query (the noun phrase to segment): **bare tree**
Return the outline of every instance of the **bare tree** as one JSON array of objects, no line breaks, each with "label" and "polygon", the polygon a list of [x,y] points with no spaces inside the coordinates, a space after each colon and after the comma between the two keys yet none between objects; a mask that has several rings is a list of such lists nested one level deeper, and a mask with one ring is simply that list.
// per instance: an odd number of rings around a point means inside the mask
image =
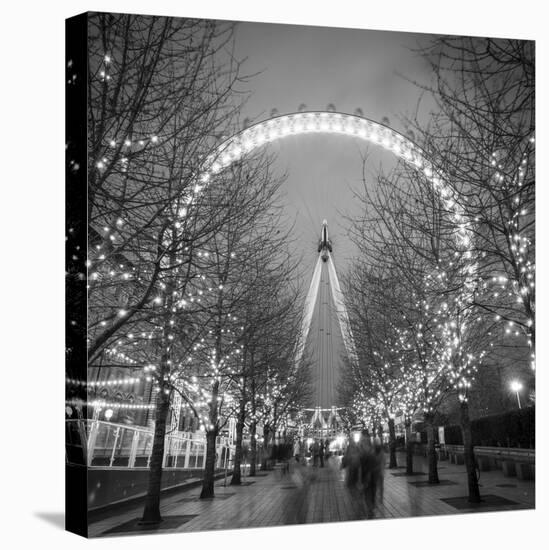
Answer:
[{"label": "bare tree", "polygon": [[224,207],[232,214],[229,223],[220,222],[220,229],[210,243],[207,252],[210,259],[209,278],[212,282],[213,294],[208,298],[212,315],[205,341],[200,346],[204,364],[208,365],[209,383],[206,391],[207,411],[204,418],[207,444],[206,467],[201,497],[206,498],[213,496],[213,490],[216,437],[227,419],[224,409],[226,393],[234,394],[236,374],[243,371],[244,344],[241,340],[242,328],[241,315],[245,313],[245,306],[255,294],[254,288],[265,280],[265,272],[271,275],[279,269],[282,276],[286,259],[284,254],[280,255],[282,235],[276,233],[277,193],[281,180],[273,178],[270,169],[270,159],[263,155],[245,169],[240,165],[234,166],[232,177],[239,193]]},{"label": "bare tree", "polygon": [[422,53],[431,64],[433,71],[433,84],[424,87],[436,99],[439,109],[427,127],[416,125],[416,130],[433,160],[445,172],[448,182],[456,191],[455,196],[474,234],[473,251],[476,257],[479,281],[474,300],[476,305],[493,319],[505,324],[505,330],[510,338],[524,335],[532,350],[532,365],[534,360],[535,332],[535,61],[534,41],[458,37],[439,37],[423,48]]},{"label": "bare tree", "polygon": [[[287,349],[295,349],[296,335],[291,322],[297,303],[297,291],[291,291],[291,278],[295,267],[288,263],[288,259],[276,267],[272,259],[268,271],[256,282],[240,317],[243,323],[242,332],[238,340],[242,345],[242,368],[235,376],[234,380],[239,402],[236,427],[235,456],[231,484],[240,484],[243,434],[246,420],[251,415],[250,435],[251,439],[251,474],[255,476],[255,468],[257,444],[256,436],[257,418],[257,393],[263,391],[268,372],[280,356],[285,354]],[[288,234],[279,236],[278,245],[281,251]]]},{"label": "bare tree", "polygon": [[345,294],[349,305],[348,310],[358,358],[357,362],[347,361],[347,367],[353,380],[351,386],[354,390],[350,404],[362,411],[368,416],[377,416],[387,422],[389,431],[389,468],[397,468],[396,451],[395,417],[401,406],[401,397],[403,386],[403,367],[397,347],[395,325],[395,312],[391,307],[388,297],[395,289],[389,280],[380,278],[356,262],[345,280]]},{"label": "bare tree", "polygon": [[[354,228],[354,236],[372,270],[381,278],[389,279],[392,284],[390,293],[384,297],[386,304],[394,304],[393,327],[398,345],[387,350],[400,353],[403,361],[407,362],[404,377],[418,407],[422,411],[427,427],[430,482],[438,483],[434,431],[436,414],[445,396],[454,390],[459,395],[462,412],[462,428],[470,434],[467,410],[468,390],[474,377],[474,372],[483,354],[479,347],[471,344],[473,339],[484,340],[485,327],[481,327],[472,302],[473,290],[470,252],[455,236],[461,228],[455,222],[455,216],[436,189],[414,171],[406,170],[395,174],[390,178],[379,177],[375,191],[365,187],[364,201],[366,214]],[[474,470],[472,447],[468,448],[467,470],[469,478],[473,480]],[[470,499],[478,500],[478,485],[476,493],[471,483]]]},{"label": "bare tree", "polygon": [[94,364],[106,347],[115,341],[120,330],[132,331],[134,325],[151,316],[157,293],[169,271],[181,273],[193,259],[184,253],[190,243],[202,244],[216,229],[211,222],[211,216],[205,216],[199,196],[201,160],[217,146],[216,135],[230,126],[239,103],[235,100],[234,85],[238,78],[238,66],[225,51],[231,47],[232,26],[211,21],[110,14],[92,14],[89,19],[88,88],[88,121],[89,131],[88,154],[89,292],[88,355],[90,364]]},{"label": "bare tree", "polygon": [[[453,195],[473,235],[471,249],[475,264],[475,290],[471,300],[473,307],[466,310],[461,303],[454,314],[454,327],[447,332],[456,343],[449,358],[458,377],[458,389],[469,489],[469,501],[479,501],[478,485],[473,474],[474,459],[470,428],[468,397],[470,382],[469,348],[478,348],[474,341],[480,338],[478,322],[488,328],[494,322],[505,322],[505,331],[510,337],[524,335],[531,348],[531,360],[534,367],[535,327],[535,106],[534,102],[535,66],[534,43],[526,41],[456,37],[439,37],[421,52],[431,62],[434,76],[432,85],[427,87],[437,101],[439,108],[428,127],[418,127],[425,147],[454,191]],[[487,313],[490,319],[480,320],[479,313]]]}]

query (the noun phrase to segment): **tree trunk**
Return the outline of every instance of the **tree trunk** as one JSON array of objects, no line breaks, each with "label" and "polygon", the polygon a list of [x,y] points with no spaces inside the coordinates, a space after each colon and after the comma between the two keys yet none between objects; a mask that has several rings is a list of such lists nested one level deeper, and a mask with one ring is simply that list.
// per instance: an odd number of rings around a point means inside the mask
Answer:
[{"label": "tree trunk", "polygon": [[269,455],[270,447],[269,443],[270,433],[270,429],[268,424],[265,424],[263,430],[263,447],[261,467],[262,470],[269,470]]},{"label": "tree trunk", "polygon": [[433,417],[430,415],[426,415],[425,419],[427,427],[427,440],[428,438],[427,447],[428,469],[428,482],[432,484],[438,484],[439,480],[437,468],[437,457],[435,445],[435,427],[433,423]]},{"label": "tree trunk", "polygon": [[251,404],[251,414],[250,437],[250,477],[255,477],[256,473],[257,453],[257,442],[256,435],[257,431],[256,408],[256,388],[254,371],[254,354],[252,350],[250,359],[251,377],[251,394],[250,398]]},{"label": "tree trunk", "polygon": [[389,432],[389,469],[397,468],[396,449],[396,444],[395,423],[394,418],[389,418],[388,422]]},{"label": "tree trunk", "polygon": [[250,428],[250,472],[249,476],[253,478],[256,474],[257,450],[256,427],[256,422],[252,421]]},{"label": "tree trunk", "polygon": [[464,449],[464,459],[466,468],[468,484],[468,501],[472,503],[478,503],[481,501],[478,481],[476,473],[474,450],[472,438],[471,424],[469,416],[468,402],[461,402],[460,407],[460,417]]},{"label": "tree trunk", "polygon": [[219,382],[215,381],[212,387],[212,391],[209,415],[210,428],[206,432],[206,440],[207,444],[206,453],[206,462],[204,472],[203,484],[200,498],[214,498],[214,484],[216,453],[216,440],[218,433],[218,417],[217,400],[219,389]]},{"label": "tree trunk", "polygon": [[166,423],[169,410],[169,396],[161,389],[158,394],[156,409],[153,445],[151,453],[149,479],[143,514],[141,523],[148,524],[154,524],[162,521],[160,513],[160,496],[162,472],[162,465],[164,454],[164,449],[166,429]]},{"label": "tree trunk", "polygon": [[214,483],[216,455],[216,448],[217,428],[215,428],[206,432],[207,447],[206,454],[206,461],[202,489],[200,496],[201,499],[206,498],[212,498],[215,496],[214,491]]},{"label": "tree trunk", "polygon": [[412,441],[412,437],[411,422],[407,421],[405,426],[406,428],[406,474],[411,475],[414,473],[413,468],[413,452],[414,442]]},{"label": "tree trunk", "polygon": [[[153,443],[153,447],[151,451],[150,468],[146,498],[141,523],[146,524],[154,524],[162,521],[160,513],[160,501],[161,483],[167,418],[169,412],[170,394],[166,392],[169,386],[164,383],[170,373],[170,346],[167,339],[170,333],[170,325],[167,318],[163,337],[163,351],[161,356],[159,378],[160,387],[157,396]],[[170,313],[173,303],[173,279],[170,278],[166,290],[166,310]],[[171,266],[175,260],[175,249],[172,249],[169,256]],[[153,286],[151,282],[142,303],[144,303]],[[156,265],[154,277],[158,275],[159,264]],[[160,232],[163,236],[166,224]]]},{"label": "tree trunk", "polygon": [[235,450],[233,472],[230,485],[241,485],[241,473],[242,451],[243,434],[245,414],[245,402],[242,400],[240,408],[238,421],[236,425],[236,435]]}]

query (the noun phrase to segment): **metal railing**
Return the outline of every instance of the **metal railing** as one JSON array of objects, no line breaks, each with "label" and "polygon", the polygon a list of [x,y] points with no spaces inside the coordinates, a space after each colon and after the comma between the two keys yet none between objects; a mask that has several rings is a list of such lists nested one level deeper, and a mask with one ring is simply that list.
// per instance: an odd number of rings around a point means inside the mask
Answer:
[{"label": "metal railing", "polygon": [[[66,423],[66,456],[68,462],[84,463],[88,466],[134,468],[149,468],[154,436],[153,430],[149,428],[119,424],[96,420],[68,419]],[[203,469],[206,461],[206,440],[203,434],[184,434],[168,434],[165,440],[163,468]],[[234,446],[229,444],[226,438],[219,436],[216,442],[216,468],[224,468],[234,453]]]},{"label": "metal railing", "polygon": [[[474,452],[475,456],[480,456],[503,460],[509,460],[518,462],[535,463],[535,449],[512,448],[487,446],[474,446]],[[440,448],[450,454],[464,454],[464,445],[441,445]]]}]

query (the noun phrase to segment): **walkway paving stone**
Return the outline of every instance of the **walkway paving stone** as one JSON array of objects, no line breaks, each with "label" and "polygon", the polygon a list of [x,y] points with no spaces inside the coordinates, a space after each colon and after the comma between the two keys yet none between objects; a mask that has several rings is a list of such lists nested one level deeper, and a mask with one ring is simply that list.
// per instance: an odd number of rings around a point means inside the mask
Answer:
[{"label": "walkway paving stone", "polygon": [[[365,520],[366,512],[361,491],[347,489],[344,480],[345,473],[340,467],[340,459],[336,457],[329,460],[325,468],[303,467],[292,462],[289,475],[276,470],[254,478],[245,477],[241,486],[224,485],[223,481],[215,483],[215,499],[199,500],[200,489],[196,488],[170,495],[163,499],[161,509],[167,529],[160,528],[157,532],[183,532],[332,522]],[[469,506],[466,499],[467,493],[465,467],[444,462],[444,479],[453,483],[415,487],[412,482],[419,478],[387,474],[402,473],[402,470],[386,470],[383,503],[376,508],[375,518],[401,518],[502,510],[533,509],[535,504],[535,482],[513,479],[511,484],[499,470],[481,473],[481,495],[487,495],[485,506]],[[90,536],[119,536],[113,530],[138,518],[142,508],[134,505],[126,510],[117,511],[112,517],[90,524]],[[418,472],[427,472],[426,461],[421,457],[414,457],[414,469]],[[182,516],[190,519],[181,523],[169,518]],[[404,456],[399,456],[400,464],[404,464]],[[122,534],[132,534],[126,528]]]}]

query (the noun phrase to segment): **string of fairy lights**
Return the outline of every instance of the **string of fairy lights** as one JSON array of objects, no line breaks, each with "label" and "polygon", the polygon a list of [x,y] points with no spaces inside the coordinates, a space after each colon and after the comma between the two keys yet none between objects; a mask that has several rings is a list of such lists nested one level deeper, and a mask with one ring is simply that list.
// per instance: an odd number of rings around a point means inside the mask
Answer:
[{"label": "string of fairy lights", "polygon": [[[392,414],[397,410],[408,416],[419,410],[426,414],[434,412],[442,394],[449,388],[456,389],[460,402],[466,402],[478,368],[487,352],[483,349],[472,352],[463,345],[463,334],[466,324],[484,322],[481,317],[473,318],[462,311],[467,297],[461,293],[456,297],[453,305],[445,301],[433,303],[425,299],[415,301],[416,320],[402,318],[409,323],[405,329],[392,324],[395,342],[385,340],[383,344],[394,361],[384,364],[391,374],[380,381],[376,379],[376,369],[369,370],[371,387],[365,392],[358,391],[353,398],[351,406],[358,415],[368,422],[380,415],[380,403],[389,401],[394,403]],[[528,255],[532,243],[530,238],[520,233],[519,223],[521,218],[530,214],[517,195],[512,200],[513,210],[507,223],[511,227],[508,244],[511,260],[518,266],[519,276],[512,279],[506,274],[494,274],[487,280],[479,279],[476,288],[493,299],[513,299],[521,306],[532,302],[535,285],[535,265]],[[532,346],[531,334],[535,320],[532,316],[527,316],[526,320],[518,322],[509,316],[498,313],[494,315],[495,322],[503,322],[505,335],[520,337],[526,334],[528,345]],[[436,295],[437,286],[443,291],[438,294],[444,296],[452,278],[447,271],[455,270],[454,261],[449,261],[446,271],[438,264],[424,279],[425,292]],[[512,180],[517,190],[522,187],[526,171],[527,156],[532,152],[526,152],[523,156],[517,177]],[[499,184],[511,187],[506,177],[499,171],[493,176]],[[410,351],[415,350],[422,365],[410,360]],[[495,159],[496,155],[492,154],[491,165],[501,171],[502,167]],[[376,389],[383,385],[385,395],[375,394]],[[535,368],[533,350],[531,356],[531,367]],[[535,140],[531,137],[528,144],[533,147]],[[460,252],[456,250],[455,254],[459,263]],[[512,189],[507,189],[507,193],[512,193]]]},{"label": "string of fairy lights", "polygon": [[[469,220],[456,193],[443,176],[411,141],[384,126],[360,117],[338,113],[305,112],[281,116],[253,125],[224,142],[206,161],[196,180],[174,205],[173,234],[164,244],[171,246],[177,241],[198,197],[214,176],[255,148],[290,135],[320,132],[344,134],[376,143],[419,170],[438,192],[456,228],[455,237],[457,249],[446,270],[439,264],[425,279],[425,290],[431,295],[457,277],[464,279],[463,289],[453,304],[432,302],[419,298],[414,305],[434,325],[431,332],[437,335],[426,344],[425,321],[411,322],[408,328],[394,327],[395,340],[383,342],[394,356],[397,348],[407,350],[396,361],[400,375],[390,391],[394,406],[409,411],[423,402],[423,412],[431,412],[442,392],[440,379],[446,377],[464,401],[474,378],[475,371],[485,352],[469,353],[462,344],[461,332],[463,324],[455,321],[456,315],[470,300],[473,292],[479,290],[494,299],[513,298],[519,306],[532,302],[535,285],[535,265],[529,256],[532,243],[529,237],[521,233],[519,221],[531,213],[521,204],[520,191],[526,178],[529,151],[525,153],[515,175],[510,178],[504,172],[503,162],[495,152],[490,155],[490,164],[494,170],[494,180],[508,191],[517,190],[512,202],[514,210],[509,221],[510,251],[520,274],[519,280],[509,278],[508,274],[496,274],[486,280],[478,280],[476,260],[472,252],[472,224],[479,219]],[[129,386],[145,380],[153,383],[157,391],[166,382],[184,393],[197,409],[203,409],[199,417],[203,424],[208,425],[207,407],[211,404],[212,394],[204,382],[237,375],[241,367],[243,346],[236,343],[238,335],[245,329],[229,312],[221,329],[228,352],[218,357],[211,341],[214,337],[211,331],[192,346],[192,354],[170,365],[172,373],[162,380],[157,379],[158,366],[145,365],[142,375],[98,381],[67,379],[68,384],[96,388],[102,386]],[[131,223],[122,215],[116,215],[98,230],[102,242],[90,247],[87,263],[89,293],[98,293],[113,285],[147,284],[153,268],[137,269],[130,260],[119,262],[118,249],[123,247],[132,232]],[[197,260],[192,280],[186,282],[185,288],[172,291],[170,314],[200,304],[208,297],[215,297],[224,291],[224,285],[214,280],[208,268],[218,259],[215,252],[204,247],[193,252]],[[131,167],[132,159],[164,143],[160,132],[139,136],[107,136],[103,153],[94,163],[100,175],[114,168],[126,173]],[[105,349],[105,355],[122,365],[136,366],[144,364],[135,355],[144,341],[161,341],[172,354],[176,335],[176,321],[172,318],[169,326],[127,332],[115,345]],[[430,364],[428,382],[420,392],[414,378],[423,366],[415,361],[403,368],[412,348],[423,341],[424,350],[422,359]],[[114,303],[105,318],[98,321],[97,326],[104,329],[130,313],[131,305],[118,306]],[[166,284],[160,277],[146,307],[161,309],[167,304]],[[493,319],[505,323],[504,334],[517,337],[524,334],[520,323],[497,312]],[[381,395],[376,395],[373,400],[356,398],[356,407],[364,414],[378,414]],[[107,406],[117,408],[153,408],[155,405],[129,404],[94,400],[87,404],[92,407]],[[99,71],[99,79],[107,85],[111,80],[112,57],[106,53]],[[186,366],[200,364],[201,369],[208,367],[208,374],[184,378],[180,373]],[[529,334],[534,328],[535,319],[531,317],[525,321],[528,343],[532,344]],[[169,268],[175,277],[185,275],[184,268]],[[271,396],[262,394],[259,398],[268,403]],[[533,149],[535,141],[532,136],[528,142]],[[282,383],[275,391],[283,391]]]},{"label": "string of fairy lights", "polygon": [[70,399],[65,402],[67,406],[72,406],[81,408],[88,407],[101,410],[101,409],[140,410],[154,410],[155,404],[128,403],[126,402],[113,402],[100,399],[96,399],[89,401],[85,401],[81,399]]},{"label": "string of fairy lights", "polygon": [[[215,338],[211,330],[193,345],[190,355],[180,362],[169,360],[171,372],[160,381],[158,365],[145,366],[143,376],[89,382],[70,380],[66,383],[84,385],[92,389],[105,386],[128,386],[144,379],[152,382],[156,390],[171,388],[184,391],[196,409],[206,409],[200,413],[200,420],[204,425],[208,422],[207,407],[211,404],[212,394],[204,382],[226,377],[234,377],[241,367],[241,357],[243,346],[236,343],[237,337],[245,328],[230,312],[225,319],[224,326],[220,329],[227,352],[219,356],[209,341]],[[153,270],[142,267],[138,270],[126,254],[126,261],[120,261],[119,249],[124,247],[133,230],[131,223],[123,214],[115,217],[98,229],[97,233],[102,241],[93,245],[86,263],[88,270],[88,291],[93,294],[126,284],[130,290],[134,284],[148,284]],[[200,303],[208,296],[217,297],[224,289],[224,284],[213,281],[208,269],[218,258],[215,252],[206,248],[190,250],[183,246],[181,252],[192,252],[195,259],[195,274],[182,290],[176,289],[170,297],[171,313]],[[104,354],[118,365],[137,366],[144,364],[138,357],[144,341],[159,342],[166,346],[166,350],[173,356],[177,327],[173,317],[169,322],[169,327],[155,327],[146,331],[136,330],[128,332],[117,340],[116,345],[105,349]],[[104,152],[94,165],[100,176],[114,169],[126,173],[131,167],[133,159],[155,147],[162,145],[162,136],[155,134],[135,138],[135,132],[133,137],[111,137],[106,139]],[[170,239],[164,239],[164,245],[168,247],[177,241],[198,195],[203,189],[203,185],[193,184],[174,206],[175,215]],[[152,293],[147,306],[158,311],[168,303],[166,293],[167,283],[159,277],[156,290]],[[105,328],[130,314],[131,307],[126,306],[107,308],[110,314],[97,322],[97,329]],[[113,62],[111,55],[105,55],[99,76],[106,84],[112,79],[109,70]],[[195,376],[186,381],[178,372],[195,368],[198,364],[209,369],[199,379]],[[88,404],[121,408],[122,404],[93,400]],[[186,275],[183,269],[173,269],[164,262],[163,267],[169,267],[173,276]],[[123,408],[143,408],[143,405],[128,404]],[[231,394],[224,397],[226,403],[231,401]],[[236,252],[231,252],[230,258],[236,258]],[[182,402],[182,408],[188,407],[188,403]]]},{"label": "string of fairy lights", "polygon": [[143,380],[144,377],[138,376],[136,377],[132,377],[119,379],[109,378],[105,380],[98,381],[88,380],[83,380],[68,378],[66,378],[66,382],[68,385],[81,386],[92,387],[115,386],[128,386],[139,383]]}]

